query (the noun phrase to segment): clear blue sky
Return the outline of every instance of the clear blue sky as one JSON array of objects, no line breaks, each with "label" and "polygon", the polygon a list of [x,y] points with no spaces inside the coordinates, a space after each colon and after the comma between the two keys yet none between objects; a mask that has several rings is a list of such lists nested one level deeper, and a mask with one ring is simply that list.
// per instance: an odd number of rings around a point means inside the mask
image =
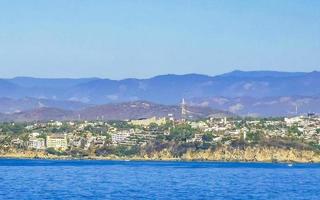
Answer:
[{"label": "clear blue sky", "polygon": [[0,77],[28,76],[43,77],[106,77],[116,79],[128,77],[148,77],[161,74],[176,73],[174,74],[197,73],[213,75],[230,71],[236,69],[251,70],[311,71],[320,69],[320,0],[229,0],[225,1],[221,0],[163,0],[156,1],[148,0],[142,1],[132,0],[0,0]]}]

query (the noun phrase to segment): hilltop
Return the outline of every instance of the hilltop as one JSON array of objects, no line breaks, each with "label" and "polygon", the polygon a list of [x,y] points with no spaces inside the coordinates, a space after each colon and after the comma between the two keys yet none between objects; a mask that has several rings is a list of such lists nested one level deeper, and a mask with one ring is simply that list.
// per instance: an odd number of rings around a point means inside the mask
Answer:
[{"label": "hilltop", "polygon": [[[17,121],[22,122],[39,121],[62,120],[62,121],[69,120],[125,120],[146,118],[155,117],[168,117],[169,113],[177,119],[181,119],[181,110],[180,106],[176,105],[165,105],[144,101],[134,101],[130,102],[90,106],[77,110],[69,110],[58,108],[46,107],[42,107],[29,110],[6,114],[0,114],[0,121]],[[211,116],[216,117],[230,117],[235,115],[232,113],[213,109],[209,107],[192,106],[188,106],[188,117],[194,119],[206,118]]]},{"label": "hilltop", "polygon": [[320,94],[320,72],[287,72],[265,71],[237,71],[215,76],[195,74],[177,75],[170,74],[157,76],[146,79],[138,79],[132,78],[120,80],[103,79],[99,78],[69,79],[49,79],[41,78],[19,77],[11,79],[0,79],[0,112],[5,113],[23,112],[29,110],[45,107],[76,111],[85,109],[92,106],[137,101],[147,101],[165,105],[178,105],[183,97],[194,106],[201,106],[206,105],[214,109],[223,110],[233,112],[238,115],[271,116],[284,116],[309,112],[320,112],[318,106]]}]

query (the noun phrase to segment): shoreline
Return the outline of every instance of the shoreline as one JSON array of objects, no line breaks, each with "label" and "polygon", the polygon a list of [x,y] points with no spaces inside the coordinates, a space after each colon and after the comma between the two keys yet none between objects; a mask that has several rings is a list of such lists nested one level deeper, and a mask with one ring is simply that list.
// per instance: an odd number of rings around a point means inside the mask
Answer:
[{"label": "shoreline", "polygon": [[59,155],[50,154],[44,151],[18,151],[0,152],[0,158],[23,159],[59,160],[103,160],[126,161],[156,161],[193,162],[229,162],[260,163],[320,163],[320,152],[317,152],[309,150],[287,149],[271,147],[248,147],[243,149],[235,148],[222,148],[214,150],[208,150],[198,151],[188,150],[182,154],[178,155],[174,155],[170,149],[165,149],[160,151],[156,151],[148,154],[144,153],[135,155],[128,155],[126,156],[110,154],[102,156],[90,155],[85,156]]},{"label": "shoreline", "polygon": [[0,155],[0,160],[2,159],[15,160],[13,159],[20,160],[31,160],[62,161],[110,161],[131,162],[183,162],[214,163],[255,163],[260,164],[258,163],[273,164],[320,164],[320,162],[315,162],[311,161],[307,162],[289,161],[270,161],[266,160],[264,161],[242,160],[216,160],[194,159],[183,159],[179,158],[165,159],[154,159],[136,158],[112,157],[63,157],[59,156],[55,157],[41,157],[19,156],[12,156]]}]

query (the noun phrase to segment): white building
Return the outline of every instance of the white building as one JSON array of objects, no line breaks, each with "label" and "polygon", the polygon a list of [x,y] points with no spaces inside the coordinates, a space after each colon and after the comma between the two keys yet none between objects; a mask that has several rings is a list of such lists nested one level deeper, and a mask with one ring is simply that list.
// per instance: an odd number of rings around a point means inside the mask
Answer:
[{"label": "white building", "polygon": [[30,138],[28,142],[28,148],[36,149],[40,150],[41,149],[45,149],[45,139],[41,138]]},{"label": "white building", "polygon": [[67,149],[67,135],[65,134],[54,134],[52,135],[48,135],[46,141],[47,148],[62,149],[62,150]]},{"label": "white building", "polygon": [[111,135],[112,143],[116,143],[114,144],[119,143],[125,141],[132,133],[132,131],[129,131],[126,130],[122,131],[115,133]]},{"label": "white building", "polygon": [[34,132],[28,135],[30,136],[28,137],[35,138],[37,137],[40,136],[40,133],[36,132]]},{"label": "white building", "polygon": [[303,116],[297,116],[299,117],[285,118],[284,120],[286,124],[286,125],[290,126],[296,123],[298,123],[302,121],[303,121]]}]

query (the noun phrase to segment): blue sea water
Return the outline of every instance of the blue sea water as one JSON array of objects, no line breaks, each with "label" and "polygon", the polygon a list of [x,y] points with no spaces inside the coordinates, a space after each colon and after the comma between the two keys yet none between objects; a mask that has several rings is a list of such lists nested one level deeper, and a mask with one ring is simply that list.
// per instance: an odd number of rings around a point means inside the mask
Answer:
[{"label": "blue sea water", "polygon": [[32,160],[0,159],[0,199],[86,199],[212,199],[320,199],[320,164],[295,164],[291,167],[286,164],[248,163],[191,162],[163,162],[87,161],[82,160],[76,161]]}]

